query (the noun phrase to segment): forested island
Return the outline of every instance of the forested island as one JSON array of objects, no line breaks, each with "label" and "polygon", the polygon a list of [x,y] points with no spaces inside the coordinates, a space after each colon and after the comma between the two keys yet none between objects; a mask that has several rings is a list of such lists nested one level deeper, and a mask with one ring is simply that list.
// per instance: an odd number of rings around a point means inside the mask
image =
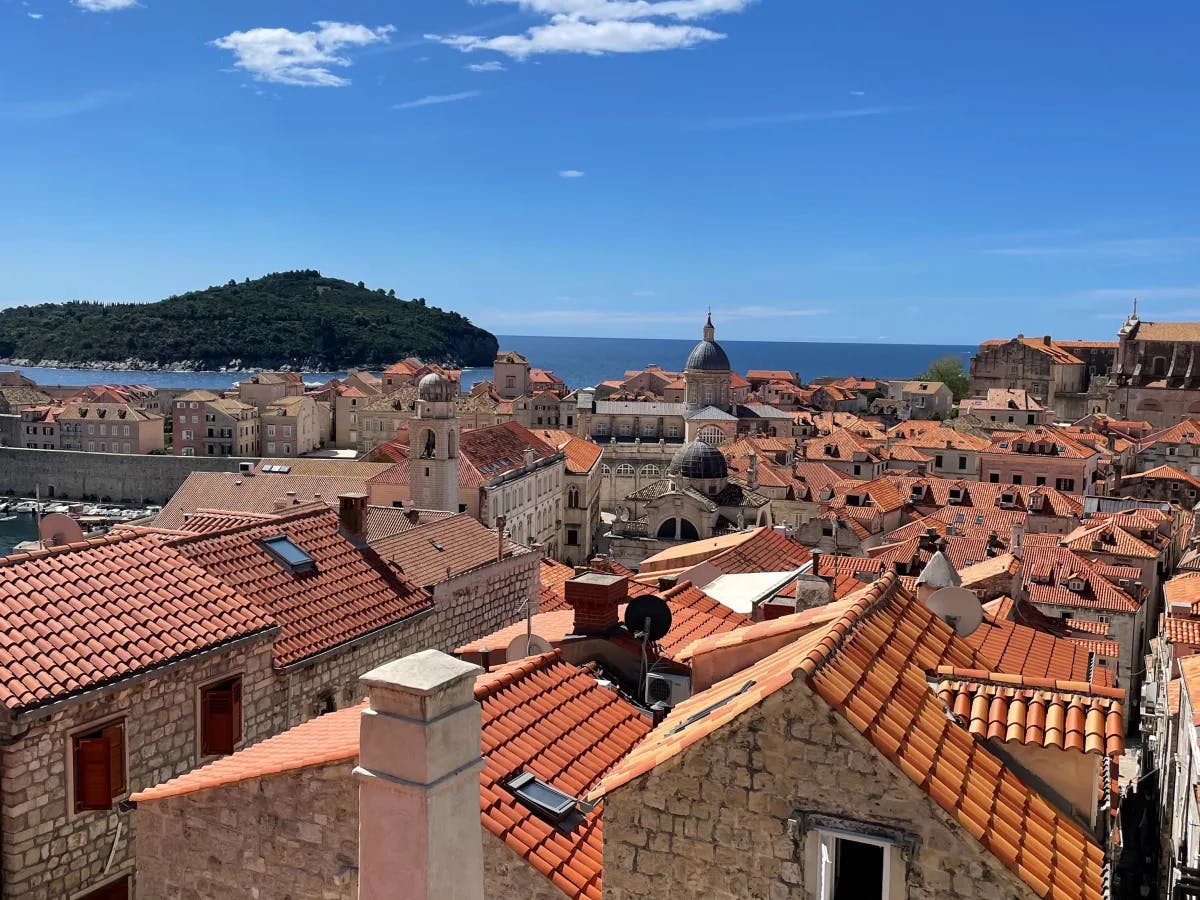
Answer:
[{"label": "forested island", "polygon": [[430,362],[463,366],[491,366],[498,348],[497,338],[462,316],[428,304],[425,299],[401,300],[394,292],[323,276],[316,270],[301,270],[236,281],[148,303],[109,303],[77,301],[8,308],[0,312],[0,357],[10,362],[72,366],[119,364],[119,368],[210,369],[233,368],[288,368],[329,372],[356,366],[377,369],[412,355]]}]

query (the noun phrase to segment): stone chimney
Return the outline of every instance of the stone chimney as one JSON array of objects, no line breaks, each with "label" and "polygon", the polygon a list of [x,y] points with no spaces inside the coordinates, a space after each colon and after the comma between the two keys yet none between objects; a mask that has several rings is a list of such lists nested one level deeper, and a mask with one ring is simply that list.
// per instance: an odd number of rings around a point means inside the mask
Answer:
[{"label": "stone chimney", "polygon": [[479,810],[479,774],[485,765],[481,755],[481,710],[474,698],[474,682],[480,667],[430,649],[378,667],[360,678],[369,693],[369,708],[362,712],[359,763],[354,772],[359,782],[359,900],[392,900],[397,896],[421,900],[484,900],[483,838]]},{"label": "stone chimney", "polygon": [[574,609],[573,634],[604,635],[615,629],[619,624],[618,606],[628,601],[628,582],[625,576],[596,572],[588,572],[565,581],[565,602]]},{"label": "stone chimney", "polygon": [[339,495],[339,518],[340,530],[343,535],[357,546],[366,546],[366,510],[368,495],[364,493],[347,493]]}]

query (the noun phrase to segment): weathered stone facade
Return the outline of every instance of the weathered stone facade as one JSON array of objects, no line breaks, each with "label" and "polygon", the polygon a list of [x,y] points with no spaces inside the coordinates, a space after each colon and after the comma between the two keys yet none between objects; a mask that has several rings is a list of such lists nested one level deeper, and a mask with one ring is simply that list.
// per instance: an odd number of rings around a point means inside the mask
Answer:
[{"label": "weathered stone facade", "polygon": [[905,900],[1003,900],[1037,896],[855,730],[811,692],[807,685],[798,680],[675,757],[611,793],[604,801],[604,895],[607,900],[710,898],[714,900],[811,900],[818,896],[817,872],[802,814],[816,814],[895,829],[912,841],[911,853],[894,852],[906,889]]},{"label": "weathered stone facade", "polygon": [[276,679],[271,669],[271,635],[264,635],[234,647],[224,648],[118,686],[115,690],[94,692],[28,724],[5,724],[5,738],[14,742],[2,750],[2,818],[3,898],[59,900],[103,883],[133,866],[130,815],[117,811],[74,813],[71,795],[73,781],[70,738],[82,728],[124,716],[127,794],[166,781],[205,761],[199,752],[199,690],[203,685],[240,673],[243,679],[243,744],[253,743],[277,732]]},{"label": "weathered stone facade", "polygon": [[563,900],[564,893],[499,838],[485,830],[483,836],[484,882],[484,895],[487,900]]},{"label": "weathered stone facade", "polygon": [[153,801],[139,806],[133,817],[136,827],[137,897],[147,900],[208,900],[219,897],[287,897],[320,900],[354,900],[357,896],[358,784],[351,776],[352,761],[340,761]]},{"label": "weathered stone facade", "polygon": [[418,649],[434,648],[449,653],[456,647],[498,630],[524,617],[528,602],[530,612],[537,613],[540,590],[541,555],[535,551],[512,556],[460,574],[434,586],[433,594],[436,606],[436,627],[428,642]]}]

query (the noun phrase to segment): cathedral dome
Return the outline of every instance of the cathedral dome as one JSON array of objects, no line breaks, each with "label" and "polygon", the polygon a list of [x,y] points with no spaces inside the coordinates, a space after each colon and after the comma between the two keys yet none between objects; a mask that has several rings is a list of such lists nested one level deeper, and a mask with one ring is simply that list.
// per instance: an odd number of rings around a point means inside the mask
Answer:
[{"label": "cathedral dome", "polygon": [[714,341],[701,340],[691,352],[687,360],[686,369],[692,371],[726,372],[731,371],[729,359],[721,346]]},{"label": "cathedral dome", "polygon": [[731,372],[730,362],[724,350],[715,340],[715,332],[710,313],[703,328],[703,338],[694,348],[688,358],[685,369],[689,371],[720,372]]},{"label": "cathedral dome", "polygon": [[668,468],[668,472],[689,479],[719,479],[728,477],[728,469],[725,457],[716,447],[700,441],[693,441],[685,444],[676,452]]},{"label": "cathedral dome", "polygon": [[432,372],[422,377],[418,384],[418,399],[429,402],[453,402],[457,393],[457,389],[454,383],[439,373]]}]

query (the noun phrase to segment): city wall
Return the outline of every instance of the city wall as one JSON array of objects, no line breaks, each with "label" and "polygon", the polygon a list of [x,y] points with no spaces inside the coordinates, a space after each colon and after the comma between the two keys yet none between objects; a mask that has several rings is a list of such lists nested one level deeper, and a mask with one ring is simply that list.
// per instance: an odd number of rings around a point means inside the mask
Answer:
[{"label": "city wall", "polygon": [[159,455],[133,455],[1,447],[0,452],[0,495],[34,497],[35,487],[39,488],[43,499],[55,498],[165,504],[192,471],[238,471],[240,461],[257,462],[233,457],[212,458]]}]

